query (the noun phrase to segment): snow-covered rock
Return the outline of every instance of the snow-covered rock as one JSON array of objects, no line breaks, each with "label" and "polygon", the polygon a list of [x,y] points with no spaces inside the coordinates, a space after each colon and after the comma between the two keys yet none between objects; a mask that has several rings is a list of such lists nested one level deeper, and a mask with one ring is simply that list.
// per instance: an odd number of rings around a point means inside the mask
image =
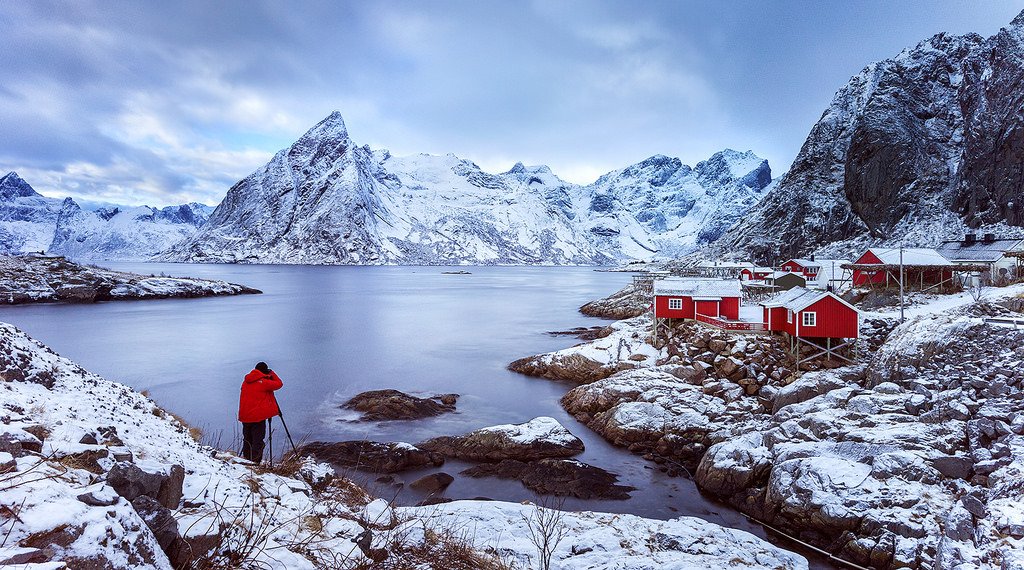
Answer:
[{"label": "snow-covered rock", "polygon": [[584,452],[584,443],[552,417],[537,417],[525,423],[519,424],[507,424],[487,427],[476,430],[462,436],[442,436],[433,438],[417,446],[422,449],[443,454],[448,457],[474,461],[498,461],[509,459],[527,461],[549,458],[565,458]]},{"label": "snow-covered rock", "polygon": [[172,261],[337,264],[609,264],[627,259],[685,252],[715,239],[761,197],[772,180],[768,163],[749,152],[723,151],[692,168],[671,157],[657,156],[605,176],[585,187],[561,181],[548,167],[517,165],[502,174],[489,174],[470,161],[453,156],[416,155],[401,157],[353,143],[340,113],[334,112],[277,155],[265,166],[234,185],[199,233],[158,257]]},{"label": "snow-covered rock", "polygon": [[683,517],[666,521],[652,521],[631,515],[590,513],[552,513],[548,509],[532,505],[459,501],[417,509],[418,515],[429,523],[456,524],[470,534],[474,542],[518,563],[520,567],[539,567],[538,549],[529,538],[531,532],[546,526],[565,537],[552,545],[551,567],[566,570],[625,570],[736,568],[758,568],[789,569],[806,568],[806,560],[792,553],[765,547],[764,543],[746,532],[718,527],[696,518]]}]

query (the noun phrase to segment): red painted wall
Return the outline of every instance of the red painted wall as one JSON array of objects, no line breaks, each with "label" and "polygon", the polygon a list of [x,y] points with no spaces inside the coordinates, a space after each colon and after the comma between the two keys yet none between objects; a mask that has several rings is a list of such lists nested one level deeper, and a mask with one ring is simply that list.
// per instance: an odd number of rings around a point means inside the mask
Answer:
[{"label": "red painted wall", "polygon": [[[865,271],[855,270],[853,274],[853,286],[859,286],[870,284],[885,284],[887,279],[886,272],[881,270],[872,275]],[[953,275],[952,270],[928,270],[923,272],[924,286],[933,285],[951,279]],[[921,281],[921,272],[914,269],[914,266],[905,266],[904,281],[908,288],[919,288]],[[881,260],[868,250],[854,264],[882,264]],[[889,277],[890,286],[899,287],[899,278]]]},{"label": "red painted wall", "polygon": [[791,260],[783,264],[780,268],[784,271],[788,271],[801,274],[807,277],[814,275],[817,275],[816,268],[813,272],[805,268],[801,265]]},{"label": "red painted wall", "polygon": [[737,297],[724,297],[721,302],[720,307],[720,315],[725,318],[733,320],[738,320],[739,315],[740,299]]},{"label": "red painted wall", "polygon": [[763,308],[764,318],[764,322],[770,331],[786,331],[786,319],[787,309],[780,307],[776,307],[772,308]]},{"label": "red painted wall", "polygon": [[[655,316],[658,318],[669,318],[694,319],[694,305],[691,297],[679,296],[660,295],[655,297]],[[682,310],[669,310],[669,299],[682,299]]]},{"label": "red painted wall", "polygon": [[714,317],[719,316],[719,301],[705,301],[696,301],[696,313],[702,315]]},{"label": "red painted wall", "polygon": [[[861,286],[870,283],[876,284],[881,283],[885,283],[886,279],[886,275],[884,271],[879,271],[872,275],[862,270],[855,270],[853,273],[853,286]],[[871,252],[867,251],[859,258],[855,262],[855,264],[880,264],[881,260]]]},{"label": "red painted wall", "polygon": [[[825,297],[798,313],[795,324],[799,324],[799,336],[813,338],[855,338],[859,337],[858,322],[858,317],[856,312],[832,297]],[[803,325],[803,314],[809,312],[816,312],[816,326],[812,327]]]}]

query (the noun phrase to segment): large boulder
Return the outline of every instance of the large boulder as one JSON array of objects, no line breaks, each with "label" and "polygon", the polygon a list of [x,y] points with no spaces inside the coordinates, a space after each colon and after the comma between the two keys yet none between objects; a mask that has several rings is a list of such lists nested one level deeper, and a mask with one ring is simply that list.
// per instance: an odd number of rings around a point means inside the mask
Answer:
[{"label": "large boulder", "polygon": [[182,485],[184,478],[184,469],[178,465],[171,466],[166,472],[159,472],[145,471],[136,464],[128,462],[118,462],[108,471],[106,482],[120,495],[132,503],[138,496],[148,496],[167,508],[177,508],[182,496]]},{"label": "large boulder", "polygon": [[328,442],[312,442],[301,447],[298,452],[303,455],[313,455],[319,460],[344,468],[351,468],[376,473],[392,473],[425,467],[443,465],[444,457],[440,454],[425,450],[404,442],[375,442],[362,440],[360,441]]},{"label": "large boulder", "polygon": [[586,500],[595,499],[604,499],[627,500],[633,487],[617,484],[618,477],[603,469],[574,460],[543,459],[538,461],[527,462],[514,460],[505,460],[498,463],[483,464],[464,470],[460,474],[472,477],[494,477],[520,480],[525,487],[543,495],[570,496]]},{"label": "large boulder", "polygon": [[435,416],[455,411],[455,405],[458,395],[454,394],[437,395],[424,398],[414,396],[392,389],[363,392],[355,396],[341,407],[359,412],[363,415],[359,418],[364,421],[406,420],[417,419]]},{"label": "large boulder", "polygon": [[548,417],[539,417],[522,424],[508,424],[482,428],[461,436],[445,436],[434,438],[419,444],[419,448],[443,454],[448,457],[474,461],[500,461],[508,459],[531,461],[548,458],[566,458],[584,452],[584,444],[580,439],[573,435],[555,419]]}]

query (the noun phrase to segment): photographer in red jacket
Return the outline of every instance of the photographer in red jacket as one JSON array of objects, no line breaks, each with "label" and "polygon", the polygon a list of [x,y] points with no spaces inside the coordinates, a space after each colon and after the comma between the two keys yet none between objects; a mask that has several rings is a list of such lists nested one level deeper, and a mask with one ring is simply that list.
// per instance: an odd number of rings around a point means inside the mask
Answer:
[{"label": "photographer in red jacket", "polygon": [[281,388],[283,383],[273,370],[264,362],[259,362],[252,371],[245,376],[241,389],[238,418],[243,423],[242,432],[243,439],[242,454],[244,458],[257,463],[262,461],[267,425],[267,420],[279,414],[279,409],[273,392]]}]

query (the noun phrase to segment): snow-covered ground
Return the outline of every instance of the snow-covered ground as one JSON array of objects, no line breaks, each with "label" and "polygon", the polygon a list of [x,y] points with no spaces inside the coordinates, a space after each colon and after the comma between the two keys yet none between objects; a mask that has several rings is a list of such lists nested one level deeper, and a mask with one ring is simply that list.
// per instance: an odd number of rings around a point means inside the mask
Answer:
[{"label": "snow-covered ground", "polygon": [[[183,543],[230,567],[266,569],[343,568],[372,563],[367,556],[423,554],[427,544],[441,534],[467,540],[481,555],[517,563],[519,568],[538,568],[538,551],[529,538],[542,511],[533,506],[484,501],[463,501],[432,507],[391,509],[383,500],[374,501],[342,479],[328,480],[326,467],[307,461],[292,475],[275,474],[196,442],[185,427],[144,396],[86,371],[7,324],[0,324],[0,499],[6,539],[0,550],[0,564],[34,563],[21,566],[27,570],[89,567],[170,569],[172,564],[164,549],[179,557]],[[552,568],[725,568],[806,569],[804,558],[779,549],[751,535],[691,518],[659,521],[624,515],[569,511],[559,516],[559,527],[568,533],[555,547]],[[164,509],[144,496],[129,502],[113,476],[113,471],[131,469],[131,464],[152,475],[139,475],[140,488],[151,476],[173,481],[176,465],[181,467],[181,495],[170,499],[171,507]],[[419,567],[445,567],[427,561]],[[162,482],[159,499],[165,500]]]}]

